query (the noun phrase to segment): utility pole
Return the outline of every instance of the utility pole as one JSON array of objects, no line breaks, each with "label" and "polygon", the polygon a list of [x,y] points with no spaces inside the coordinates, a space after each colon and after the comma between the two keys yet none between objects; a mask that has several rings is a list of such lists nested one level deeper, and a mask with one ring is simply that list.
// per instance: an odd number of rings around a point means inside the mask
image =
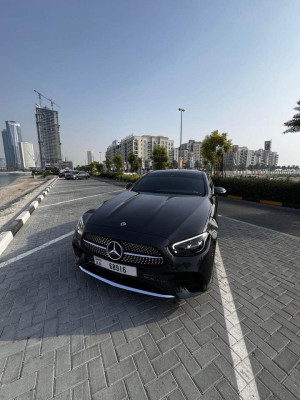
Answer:
[{"label": "utility pole", "polygon": [[185,112],[185,109],[181,108],[177,109],[181,112],[181,120],[180,135],[180,139],[179,156],[179,169],[182,169],[183,165],[183,161],[181,156],[182,154],[182,148],[181,150],[182,142],[182,113]]}]

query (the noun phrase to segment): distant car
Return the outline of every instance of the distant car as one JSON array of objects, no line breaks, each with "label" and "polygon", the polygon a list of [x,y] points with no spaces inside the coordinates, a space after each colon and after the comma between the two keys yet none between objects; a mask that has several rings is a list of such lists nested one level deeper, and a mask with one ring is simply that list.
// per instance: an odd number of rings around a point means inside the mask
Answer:
[{"label": "distant car", "polygon": [[71,179],[71,174],[75,173],[73,172],[77,172],[79,171],[68,170],[67,172],[66,170],[64,176],[66,180]]},{"label": "distant car", "polygon": [[64,169],[59,172],[59,177],[65,177],[65,174],[69,172],[71,170]]},{"label": "distant car", "polygon": [[73,171],[69,174],[66,174],[65,177],[67,179],[77,180],[82,179],[88,179],[90,177],[89,173],[88,173],[84,171]]},{"label": "distant car", "polygon": [[83,272],[112,286],[136,292],[165,298],[174,297],[184,298],[197,295],[208,290],[212,279],[218,228],[217,217],[218,195],[227,192],[224,188],[214,186],[212,181],[204,172],[187,170],[167,170],[165,171],[153,171],[144,176],[133,185],[126,184],[128,190],[103,203],[97,210],[89,210],[79,219],[73,239],[73,245],[77,265]]}]

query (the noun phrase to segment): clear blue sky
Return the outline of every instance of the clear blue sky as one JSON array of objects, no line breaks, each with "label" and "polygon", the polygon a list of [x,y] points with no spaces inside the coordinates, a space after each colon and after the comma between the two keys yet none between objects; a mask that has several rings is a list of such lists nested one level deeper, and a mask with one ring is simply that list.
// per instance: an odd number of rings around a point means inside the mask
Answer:
[{"label": "clear blue sky", "polygon": [[279,152],[279,164],[300,164],[300,133],[283,135],[283,123],[292,117],[296,103],[300,98],[300,53],[299,26],[300,0],[224,0],[220,1],[198,0],[136,0],[100,1],[54,0],[47,2],[32,0],[2,2],[0,22],[0,45],[1,51],[0,74],[0,128],[5,128],[5,120],[15,120],[21,123],[23,139],[36,143],[35,104],[38,100],[34,88],[60,104],[59,114],[63,154],[77,164],[86,160],[86,150],[93,150],[98,159],[102,150],[102,161],[107,147],[115,139],[120,139],[132,133],[137,134],[165,135],[175,140],[175,145],[179,146],[180,116],[178,107],[185,108],[183,127],[183,141],[190,139],[201,140],[214,129],[227,133],[234,143],[254,149],[262,148],[264,140],[272,139],[272,150]]}]

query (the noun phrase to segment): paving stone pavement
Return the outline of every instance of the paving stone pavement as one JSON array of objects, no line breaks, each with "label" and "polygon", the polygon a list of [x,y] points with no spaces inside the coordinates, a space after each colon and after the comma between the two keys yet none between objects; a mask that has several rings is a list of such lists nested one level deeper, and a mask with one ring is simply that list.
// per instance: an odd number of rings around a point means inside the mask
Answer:
[{"label": "paving stone pavement", "polygon": [[[132,400],[223,399],[252,399],[252,387],[256,385],[260,399],[300,399],[300,242],[298,238],[220,217],[219,245],[220,253],[216,260],[216,271],[211,289],[203,295],[185,300],[165,300],[123,291],[104,284],[82,273],[74,267],[71,236],[6,266],[0,266],[0,400],[56,399]],[[78,182],[78,186],[60,179],[43,203],[44,208],[38,208],[29,221],[16,236],[1,258],[1,263],[72,230],[83,210],[94,207],[116,193],[104,194],[121,188],[96,181]],[[233,301],[224,302],[223,293],[227,290],[224,275],[220,274],[222,259]],[[247,357],[251,364],[251,371],[245,367]],[[77,200],[53,206],[49,205],[68,200]],[[103,196],[88,197],[99,193]]]}]

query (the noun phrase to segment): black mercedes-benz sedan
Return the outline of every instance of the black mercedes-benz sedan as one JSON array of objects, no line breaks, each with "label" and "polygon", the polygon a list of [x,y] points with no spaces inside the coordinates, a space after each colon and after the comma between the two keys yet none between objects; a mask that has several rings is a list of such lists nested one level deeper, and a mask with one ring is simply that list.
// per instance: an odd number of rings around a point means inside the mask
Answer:
[{"label": "black mercedes-benz sedan", "polygon": [[212,279],[218,227],[217,220],[217,195],[226,192],[224,188],[216,187],[204,172],[193,170],[163,170],[150,172],[135,183],[126,185],[127,190],[105,202],[97,210],[89,210],[79,219],[73,239],[73,246],[77,264],[83,272],[116,287],[140,293],[166,298],[175,297],[184,298],[200,294],[208,289]]}]

